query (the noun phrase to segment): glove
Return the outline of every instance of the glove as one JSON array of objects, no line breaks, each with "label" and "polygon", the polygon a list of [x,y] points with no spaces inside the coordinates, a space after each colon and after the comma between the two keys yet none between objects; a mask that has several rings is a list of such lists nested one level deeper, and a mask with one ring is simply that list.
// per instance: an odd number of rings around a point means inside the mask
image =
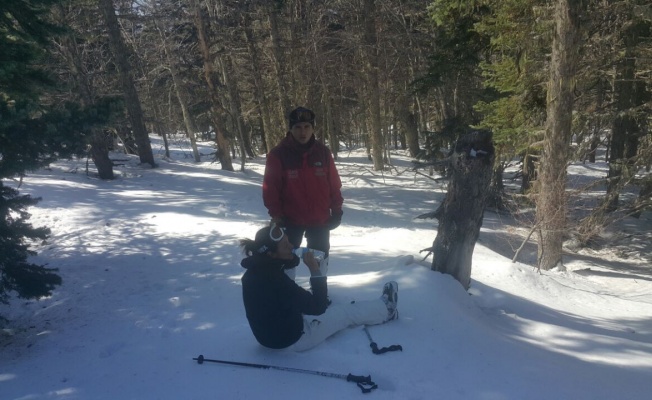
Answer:
[{"label": "glove", "polygon": [[337,228],[341,223],[341,220],[343,213],[340,209],[340,211],[333,211],[327,222],[327,227],[328,225],[329,230],[333,230]]}]

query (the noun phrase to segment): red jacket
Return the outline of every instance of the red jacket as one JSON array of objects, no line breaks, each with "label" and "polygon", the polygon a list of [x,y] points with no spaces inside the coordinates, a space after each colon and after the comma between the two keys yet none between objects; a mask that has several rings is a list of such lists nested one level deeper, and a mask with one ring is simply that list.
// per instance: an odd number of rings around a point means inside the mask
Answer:
[{"label": "red jacket", "polygon": [[296,142],[289,133],[279,145],[272,149],[267,156],[263,185],[263,200],[272,218],[282,218],[288,223],[293,225],[312,226],[325,225],[331,214],[341,214],[343,201],[341,193],[341,181],[330,150],[324,145],[314,139],[314,135],[307,145],[303,146]]}]

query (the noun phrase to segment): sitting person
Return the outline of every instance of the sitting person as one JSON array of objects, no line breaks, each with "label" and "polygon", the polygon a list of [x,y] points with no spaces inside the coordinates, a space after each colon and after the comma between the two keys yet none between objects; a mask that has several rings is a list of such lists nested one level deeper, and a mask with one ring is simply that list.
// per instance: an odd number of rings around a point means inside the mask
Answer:
[{"label": "sitting person", "polygon": [[246,256],[240,264],[247,270],[242,277],[243,299],[247,318],[256,340],[263,346],[276,349],[289,348],[296,351],[303,351],[312,348],[340,330],[353,326],[381,324],[398,318],[397,301],[398,284],[393,281],[385,284],[381,295],[377,300],[361,301],[328,307],[327,290],[327,277],[321,275],[319,264],[311,253],[304,254],[304,262],[311,274],[310,283],[312,292],[302,288],[285,274],[284,270],[296,267],[301,260],[293,253],[293,247],[282,228],[268,226],[259,230],[254,240],[244,239],[239,242]]}]

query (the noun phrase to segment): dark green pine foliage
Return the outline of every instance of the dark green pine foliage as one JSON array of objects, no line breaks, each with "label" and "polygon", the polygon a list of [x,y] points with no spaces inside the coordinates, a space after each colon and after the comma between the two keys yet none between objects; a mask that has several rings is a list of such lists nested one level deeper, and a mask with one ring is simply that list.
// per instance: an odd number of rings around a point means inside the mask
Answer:
[{"label": "dark green pine foliage", "polygon": [[474,1],[463,3],[452,0],[436,0],[429,6],[429,13],[434,25],[434,45],[428,58],[428,68],[425,74],[413,83],[415,90],[422,93],[429,92],[437,92],[437,97],[442,98],[440,106],[441,112],[438,130],[425,133],[424,149],[418,158],[430,161],[437,161],[443,157],[442,150],[452,147],[459,136],[472,130],[472,126],[478,123],[480,116],[472,107],[480,101],[493,100],[496,95],[492,88],[482,88],[482,72],[480,66],[487,56],[490,44],[488,36],[477,32],[475,26],[490,10],[483,1]]},{"label": "dark green pine foliage", "polygon": [[[0,2],[0,180],[0,248],[0,302],[7,303],[12,291],[24,298],[34,298],[50,294],[55,287],[61,283],[61,278],[52,270],[29,262],[27,257],[35,253],[29,250],[29,242],[39,239],[44,240],[50,231],[46,228],[35,228],[31,226],[26,208],[40,201],[27,195],[20,195],[16,189],[6,186],[4,180],[22,175],[25,171],[34,169],[52,160],[52,154],[41,140],[51,128],[47,124],[43,108],[37,100],[42,87],[51,84],[46,73],[35,66],[45,55],[43,48],[46,44],[48,35],[57,29],[42,21],[41,16],[52,2],[47,0]],[[44,128],[45,132],[37,129]]]},{"label": "dark green pine foliage", "polygon": [[456,81],[460,77],[474,81],[480,78],[479,64],[484,60],[489,47],[489,37],[476,31],[475,26],[490,10],[487,5],[482,2],[470,2],[463,5],[451,0],[435,0],[429,8],[429,14],[435,26],[433,34],[436,46],[434,46],[428,58],[428,68],[425,76],[416,81],[416,85],[419,90],[426,91],[433,88],[444,86],[447,82]]},{"label": "dark green pine foliage", "polygon": [[26,210],[37,203],[40,199],[20,194],[8,180],[21,177],[27,172],[44,166],[59,158],[82,153],[90,127],[108,120],[117,105],[109,99],[101,101],[91,109],[82,109],[75,103],[59,104],[51,98],[56,89],[52,80],[42,66],[46,65],[47,49],[50,37],[59,33],[62,29],[49,24],[46,19],[49,8],[59,0],[14,0],[0,2],[0,303],[8,303],[11,294],[24,298],[36,298],[49,295],[62,282],[55,270],[29,262],[28,257],[35,254],[29,247],[36,240],[45,240],[50,232],[46,227],[35,228],[28,222],[30,215]]},{"label": "dark green pine foliage", "polygon": [[500,94],[498,98],[490,102],[483,102],[475,106],[483,113],[482,125],[495,133],[494,139],[504,150],[511,149],[517,152],[523,151],[522,146],[541,138],[527,139],[537,132],[541,132],[546,119],[546,84],[548,75],[546,67],[548,61],[554,27],[550,9],[545,2],[538,0],[507,0],[503,1],[492,1],[492,12],[476,24],[475,29],[491,38],[491,60],[482,65],[485,86],[493,89]]},{"label": "dark green pine foliage", "polygon": [[31,240],[46,239],[49,233],[49,229],[43,227],[35,228],[28,223],[29,215],[25,209],[29,206],[36,204],[41,198],[33,198],[28,195],[19,195],[17,190],[0,184],[0,302],[7,303],[10,292],[15,292],[22,298],[36,298],[49,294],[56,286],[61,284],[61,278],[51,269],[28,262],[27,256],[36,254],[29,249],[27,242]]}]

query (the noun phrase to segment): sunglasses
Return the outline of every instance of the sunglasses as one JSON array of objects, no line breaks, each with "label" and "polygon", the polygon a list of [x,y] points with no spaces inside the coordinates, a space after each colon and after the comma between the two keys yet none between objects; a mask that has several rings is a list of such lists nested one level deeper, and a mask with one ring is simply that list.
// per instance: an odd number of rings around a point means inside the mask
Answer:
[{"label": "sunglasses", "polygon": [[285,228],[283,227],[278,227],[274,222],[271,227],[269,232],[269,236],[272,241],[276,242],[280,242],[283,238],[285,235]]}]

